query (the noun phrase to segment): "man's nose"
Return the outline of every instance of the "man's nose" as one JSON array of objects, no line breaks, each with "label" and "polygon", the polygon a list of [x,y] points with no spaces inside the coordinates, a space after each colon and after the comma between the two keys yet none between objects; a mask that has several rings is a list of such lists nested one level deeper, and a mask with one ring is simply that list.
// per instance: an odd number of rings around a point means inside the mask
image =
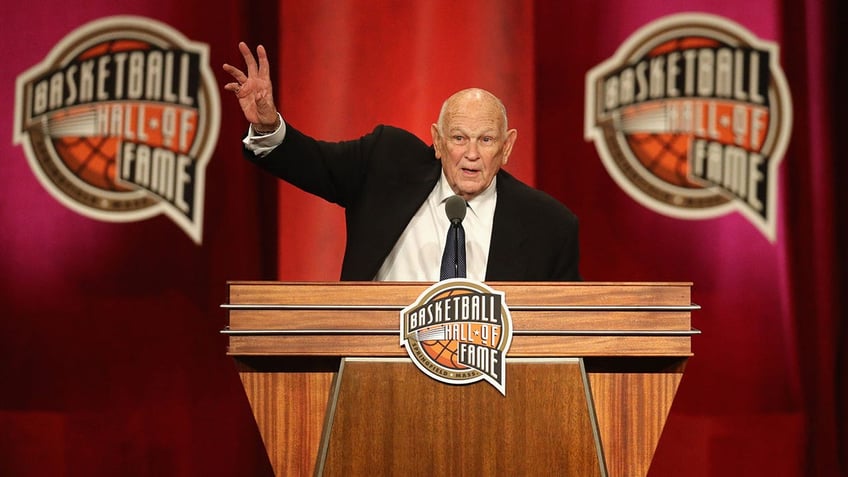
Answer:
[{"label": "man's nose", "polygon": [[468,146],[465,154],[466,158],[471,159],[475,159],[479,158],[479,147],[476,140],[473,139],[468,142]]}]

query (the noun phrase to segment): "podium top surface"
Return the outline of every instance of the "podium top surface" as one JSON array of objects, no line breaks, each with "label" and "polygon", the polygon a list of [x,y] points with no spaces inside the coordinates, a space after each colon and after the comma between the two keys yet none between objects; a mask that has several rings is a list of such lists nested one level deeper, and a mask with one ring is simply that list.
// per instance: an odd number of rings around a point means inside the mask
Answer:
[{"label": "podium top surface", "polygon": [[[504,293],[507,304],[510,308],[529,306],[536,307],[588,306],[631,307],[691,307],[691,283],[687,282],[485,282],[493,289]],[[419,282],[286,282],[264,281],[232,281],[228,284],[228,305],[240,305],[369,306],[396,306],[400,309],[414,302],[419,295],[433,283]]]}]

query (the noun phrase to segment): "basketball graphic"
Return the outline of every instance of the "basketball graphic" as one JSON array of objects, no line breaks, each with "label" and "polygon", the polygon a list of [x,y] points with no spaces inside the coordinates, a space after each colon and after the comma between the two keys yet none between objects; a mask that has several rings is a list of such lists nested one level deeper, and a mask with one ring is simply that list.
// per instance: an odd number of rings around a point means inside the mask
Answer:
[{"label": "basketball graphic", "polygon": [[705,14],[679,14],[662,18],[642,28],[624,42],[614,56],[592,69],[586,76],[586,139],[594,142],[605,167],[617,184],[642,205],[671,217],[695,220],[716,217],[736,210],[749,218],[770,240],[774,240],[777,185],[777,167],[784,154],[791,128],[791,103],[775,44],[758,39],[741,26],[721,17]]},{"label": "basketball graphic", "polygon": [[467,367],[459,363],[457,357],[457,352],[458,344],[456,340],[429,340],[420,342],[421,347],[427,355],[437,363],[446,368],[455,369],[466,369]]},{"label": "basketball graphic", "polygon": [[627,136],[628,145],[642,165],[654,175],[665,181],[678,186],[690,188],[700,188],[701,186],[690,179],[688,172],[688,160],[687,160],[690,138],[686,136],[668,133],[634,133]]},{"label": "basketball graphic", "polygon": [[122,222],[141,220],[160,214],[168,215],[197,242],[201,242],[205,168],[216,143],[220,118],[219,96],[208,62],[208,46],[190,41],[169,26],[147,18],[115,15],[82,26],[61,40],[42,62],[19,76],[17,81],[15,142],[22,145],[34,172],[46,189],[63,204],[83,215],[103,221]]},{"label": "basketball graphic", "polygon": [[401,311],[401,346],[405,346],[410,357],[419,369],[434,379],[451,384],[466,384],[485,379],[503,393],[506,352],[511,341],[512,329],[511,319],[502,294],[492,290],[484,284],[464,279],[450,279],[435,284],[423,292],[417,302]]},{"label": "basketball graphic", "polygon": [[[646,168],[652,174],[664,181],[674,185],[686,188],[701,188],[700,184],[690,179],[689,175],[688,156],[691,134],[681,133],[673,131],[639,132],[639,117],[645,117],[650,118],[652,114],[664,114],[664,108],[659,108],[655,106],[645,105],[641,108],[635,108],[627,113],[627,117],[621,122],[629,124],[633,132],[626,134],[626,139],[629,147],[640,164]],[[680,52],[686,50],[695,50],[699,48],[715,48],[719,46],[718,42],[710,38],[692,37],[674,38],[656,47],[648,54],[646,58],[657,58],[672,52]]]},{"label": "basketball graphic", "polygon": [[[83,182],[97,188],[108,191],[126,191],[130,188],[118,184],[116,180],[116,154],[118,150],[118,137],[95,136],[92,126],[95,120],[94,111],[87,107],[82,107],[76,110],[66,110],[58,112],[47,119],[47,130],[58,159],[66,166],[68,170]],[[85,122],[90,126],[85,128]],[[73,129],[81,125],[78,129]]]}]

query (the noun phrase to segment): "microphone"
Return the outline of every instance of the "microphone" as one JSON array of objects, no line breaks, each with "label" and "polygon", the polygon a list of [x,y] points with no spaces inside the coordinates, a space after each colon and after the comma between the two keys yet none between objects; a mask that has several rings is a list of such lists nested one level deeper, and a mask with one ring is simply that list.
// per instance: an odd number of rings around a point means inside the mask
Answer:
[{"label": "microphone", "polygon": [[446,199],[445,208],[446,215],[453,225],[459,225],[463,220],[467,211],[467,202],[458,195],[455,195]]}]

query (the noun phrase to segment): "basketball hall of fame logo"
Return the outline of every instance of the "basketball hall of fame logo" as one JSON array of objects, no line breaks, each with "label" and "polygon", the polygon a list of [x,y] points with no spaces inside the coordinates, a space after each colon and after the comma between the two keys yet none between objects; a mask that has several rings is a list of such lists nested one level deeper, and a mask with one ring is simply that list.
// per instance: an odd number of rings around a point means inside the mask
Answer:
[{"label": "basketball hall of fame logo", "polygon": [[415,303],[403,309],[400,314],[400,344],[405,347],[409,356],[419,369],[432,378],[448,384],[470,384],[484,379],[505,396],[505,361],[512,337],[512,321],[502,293],[493,290],[482,283],[461,278],[444,280],[433,285],[423,292]]},{"label": "basketball hall of fame logo", "polygon": [[205,169],[216,144],[220,121],[220,100],[208,60],[208,45],[190,41],[171,27],[148,18],[114,15],[84,25],[64,37],[43,61],[17,77],[14,142],[22,145],[32,169],[44,187],[61,203],[80,214],[103,221],[124,222],[146,219],[161,213],[171,218],[198,244],[202,242],[202,227]]},{"label": "basketball hall of fame logo", "polygon": [[791,132],[792,106],[784,75],[779,65],[779,51],[775,44],[761,40],[741,26],[721,17],[698,13],[687,13],[662,18],[640,29],[623,43],[614,56],[589,71],[586,78],[585,137],[594,142],[608,173],[631,197],[652,210],[675,218],[706,219],[737,211],[745,216],[772,242],[776,236],[777,174]]}]

